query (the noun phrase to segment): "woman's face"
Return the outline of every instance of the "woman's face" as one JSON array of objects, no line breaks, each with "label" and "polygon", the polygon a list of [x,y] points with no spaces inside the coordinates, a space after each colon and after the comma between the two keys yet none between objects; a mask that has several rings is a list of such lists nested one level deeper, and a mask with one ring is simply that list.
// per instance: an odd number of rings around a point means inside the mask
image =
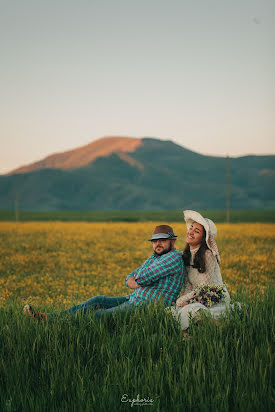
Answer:
[{"label": "woman's face", "polygon": [[196,222],[193,222],[190,227],[187,233],[186,240],[190,247],[190,249],[194,249],[200,247],[200,246],[202,242],[204,230],[203,232],[203,226],[200,224]]}]

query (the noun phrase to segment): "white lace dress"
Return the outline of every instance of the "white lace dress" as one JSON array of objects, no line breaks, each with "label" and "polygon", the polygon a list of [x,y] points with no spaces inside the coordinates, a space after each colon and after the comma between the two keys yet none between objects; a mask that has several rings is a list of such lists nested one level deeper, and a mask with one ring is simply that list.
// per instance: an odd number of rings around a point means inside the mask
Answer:
[{"label": "white lace dress", "polygon": [[[205,255],[206,270],[204,273],[200,273],[197,269],[191,266],[193,263],[195,254],[199,248],[191,250],[190,266],[186,268],[187,272],[185,276],[184,289],[184,293],[181,297],[177,299],[177,304],[187,301],[193,297],[194,291],[199,285],[206,284],[214,286],[223,284],[219,265],[216,258],[210,250],[206,250]],[[182,329],[185,330],[189,327],[190,314],[195,320],[199,318],[199,311],[202,310],[209,312],[213,318],[218,319],[226,310],[230,305],[230,295],[226,289],[226,295],[223,301],[208,308],[200,303],[197,302],[189,304],[183,307],[171,307],[172,314],[179,320]]]}]

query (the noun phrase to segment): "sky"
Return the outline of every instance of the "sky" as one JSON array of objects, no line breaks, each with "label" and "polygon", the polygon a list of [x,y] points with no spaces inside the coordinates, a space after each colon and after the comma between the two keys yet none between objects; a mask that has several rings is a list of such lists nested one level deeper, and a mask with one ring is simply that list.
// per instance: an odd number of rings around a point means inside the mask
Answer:
[{"label": "sky", "polygon": [[47,155],[79,147],[104,136],[152,137],[171,140],[190,149],[201,153],[222,156],[240,156],[248,154],[275,154],[275,0],[67,0],[0,0],[0,144],[0,174],[5,173],[17,167],[39,160]]}]

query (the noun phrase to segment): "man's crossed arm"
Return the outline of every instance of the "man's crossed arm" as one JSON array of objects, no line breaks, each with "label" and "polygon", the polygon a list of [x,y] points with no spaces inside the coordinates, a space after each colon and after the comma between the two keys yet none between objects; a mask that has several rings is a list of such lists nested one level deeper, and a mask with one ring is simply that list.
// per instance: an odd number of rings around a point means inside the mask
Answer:
[{"label": "man's crossed arm", "polygon": [[135,289],[140,287],[135,280],[135,277],[134,276],[130,276],[127,281],[127,284],[129,288],[134,289]]},{"label": "man's crossed arm", "polygon": [[125,282],[128,287],[133,289],[144,286],[147,286],[159,281],[161,278],[181,273],[182,267],[182,259],[177,256],[173,255],[172,256],[167,254],[161,257],[163,258],[153,262],[151,258],[147,259],[143,265],[135,270],[126,278]]}]

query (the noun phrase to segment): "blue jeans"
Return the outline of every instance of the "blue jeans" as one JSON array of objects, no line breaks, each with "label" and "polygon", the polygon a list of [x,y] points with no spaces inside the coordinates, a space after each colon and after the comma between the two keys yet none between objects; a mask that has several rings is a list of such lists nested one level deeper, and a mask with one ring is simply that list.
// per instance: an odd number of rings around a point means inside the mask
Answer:
[{"label": "blue jeans", "polygon": [[[92,313],[95,318],[99,319],[106,315],[106,316],[120,312],[127,313],[136,308],[136,306],[128,302],[128,296],[117,297],[99,296],[94,296],[86,301],[81,303],[66,310],[59,314],[80,314]],[[51,317],[52,314],[47,313],[47,317]],[[99,308],[96,311],[92,312],[95,308]]]}]

